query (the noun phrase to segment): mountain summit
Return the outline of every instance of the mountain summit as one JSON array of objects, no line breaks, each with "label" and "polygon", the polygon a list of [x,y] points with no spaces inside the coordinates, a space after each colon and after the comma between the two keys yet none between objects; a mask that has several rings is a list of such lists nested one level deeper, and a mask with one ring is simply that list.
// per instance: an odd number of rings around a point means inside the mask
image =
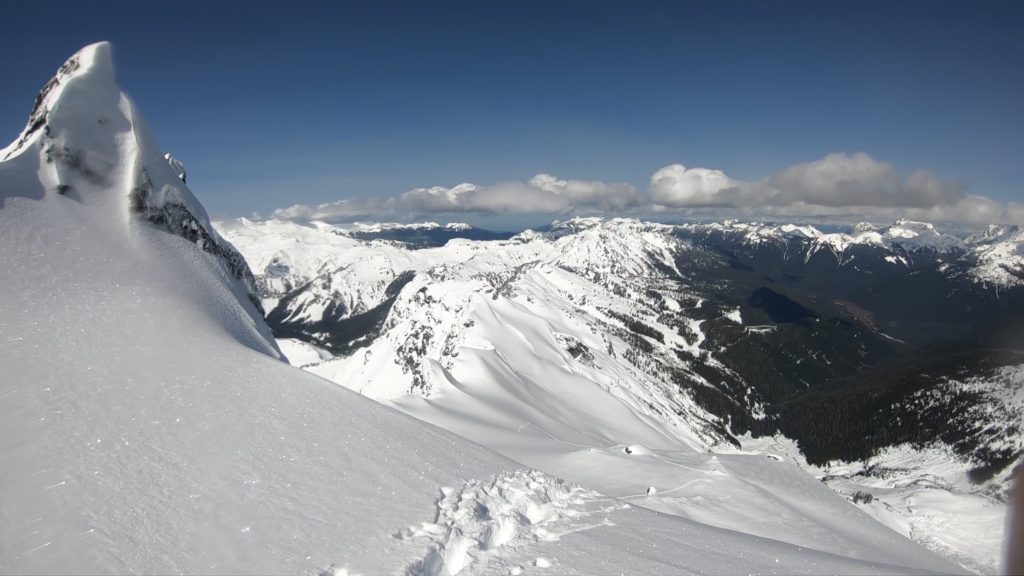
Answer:
[{"label": "mountain summit", "polygon": [[231,329],[250,345],[275,356],[281,356],[262,319],[263,310],[252,294],[254,278],[242,256],[213,229],[206,212],[155,143],[134,104],[117,86],[110,44],[103,42],[85,47],[66,61],[38,95],[26,126],[16,141],[1,152],[6,178],[17,182],[0,190],[0,207],[9,201],[9,197],[22,196],[47,201],[60,197],[76,201],[80,207],[95,208],[82,215],[111,234],[135,234],[146,224],[192,243],[208,256],[201,264],[223,279],[237,300]]}]

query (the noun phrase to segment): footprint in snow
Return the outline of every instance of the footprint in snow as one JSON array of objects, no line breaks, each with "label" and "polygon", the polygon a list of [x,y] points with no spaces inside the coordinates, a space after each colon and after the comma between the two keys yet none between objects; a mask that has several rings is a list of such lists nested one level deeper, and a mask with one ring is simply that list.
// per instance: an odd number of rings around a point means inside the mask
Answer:
[{"label": "footprint in snow", "polygon": [[[437,513],[434,521],[407,528],[395,535],[400,539],[427,547],[421,558],[410,564],[405,571],[408,576],[449,576],[481,570],[505,547],[519,549],[534,542],[556,540],[567,534],[612,523],[604,517],[605,509],[597,503],[608,499],[597,493],[573,486],[535,470],[521,470],[485,481],[471,480],[459,488],[441,488],[442,497],[436,503]],[[553,565],[549,559],[538,557],[531,563],[537,568],[547,568]],[[509,567],[509,574],[522,574],[523,566]],[[597,522],[584,520],[595,513],[602,516]]]}]

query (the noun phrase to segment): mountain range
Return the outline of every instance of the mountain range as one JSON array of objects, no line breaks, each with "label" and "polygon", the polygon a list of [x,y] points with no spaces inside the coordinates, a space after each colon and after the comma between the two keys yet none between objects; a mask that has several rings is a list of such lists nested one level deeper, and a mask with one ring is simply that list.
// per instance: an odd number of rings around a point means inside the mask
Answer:
[{"label": "mountain range", "polygon": [[1020,230],[996,228],[969,238],[950,237],[920,222],[827,235],[809,227],[740,224],[670,225],[623,219],[574,219],[509,236],[460,225],[347,225],[239,220],[213,223],[186,181],[186,167],[156,144],[135,104],[117,84],[111,45],[99,42],[73,55],[37,95],[24,132],[0,154],[0,366],[0,573],[309,573],[313,574],[912,573],[988,572],[999,563],[1007,477],[1021,457],[1022,378],[1019,324],[1022,294]]},{"label": "mountain range", "polygon": [[[940,232],[931,224],[902,220],[889,226],[857,225],[849,233],[824,233],[813,227],[733,222],[671,225],[628,219],[575,218],[499,240],[484,240],[471,225],[349,225],[239,220],[217,222],[218,229],[245,255],[255,271],[268,322],[295,365],[480,442],[515,459],[612,494],[636,493],[644,487],[610,481],[597,463],[621,447],[705,453],[746,453],[772,439],[779,451],[894,528],[982,573],[998,567],[1008,479],[1022,457],[1024,357],[1021,353],[1024,235],[1017,227],[994,227],[966,238]],[[700,518],[689,491],[646,499]],[[537,457],[535,444],[551,440],[569,449]],[[949,497],[931,507],[919,504],[924,490]],[[397,241],[396,229],[417,232],[416,242]],[[740,521],[718,515],[711,521],[732,529]],[[965,515],[976,517],[986,529],[954,520]],[[431,243],[423,239],[424,230],[443,232]],[[771,525],[763,534],[784,534],[785,526]]]}]

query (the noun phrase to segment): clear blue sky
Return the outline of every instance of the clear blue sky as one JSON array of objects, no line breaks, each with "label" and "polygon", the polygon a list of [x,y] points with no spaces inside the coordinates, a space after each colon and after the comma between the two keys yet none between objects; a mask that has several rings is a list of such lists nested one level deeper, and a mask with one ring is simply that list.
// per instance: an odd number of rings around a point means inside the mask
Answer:
[{"label": "clear blue sky", "polygon": [[214,216],[244,215],[297,203],[318,203],[346,197],[394,194],[419,186],[524,180],[541,171],[564,177],[628,182],[643,189],[653,171],[672,163],[723,169],[735,178],[754,179],[828,153],[863,151],[907,169],[932,168],[940,177],[965,181],[974,192],[1005,201],[1024,197],[1024,2],[420,2],[75,2],[5,3],[0,28],[0,135],[8,142],[21,130],[36,92],[65,58],[87,42],[112,40],[121,83],[145,114],[162,146],[185,161],[193,188]]}]

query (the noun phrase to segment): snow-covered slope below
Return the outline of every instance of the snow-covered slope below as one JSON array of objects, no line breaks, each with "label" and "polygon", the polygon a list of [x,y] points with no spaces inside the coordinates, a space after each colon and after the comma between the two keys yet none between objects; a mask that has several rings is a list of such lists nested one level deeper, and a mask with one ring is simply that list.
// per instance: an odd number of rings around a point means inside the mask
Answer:
[{"label": "snow-covered slope below", "polygon": [[114,83],[109,44],[96,44],[77,54],[48,87],[27,131],[0,160],[0,266],[6,273],[0,288],[0,487],[0,573],[397,573],[426,574],[542,572],[551,567],[562,573],[687,572],[892,573],[951,571],[956,568],[903,540],[875,558],[857,540],[846,555],[828,554],[637,509],[533,471],[470,442],[351,393],[283,363],[248,294],[244,269],[231,259],[230,247],[208,228],[202,208],[144,132],[135,108]]},{"label": "snow-covered slope below", "polygon": [[1009,511],[1006,502],[993,498],[968,480],[970,466],[951,450],[940,446],[918,447],[903,445],[887,448],[866,461],[856,462],[834,462],[821,466],[808,465],[793,442],[783,437],[753,438],[743,438],[744,448],[749,451],[783,458],[804,468],[850,502],[899,533],[936,551],[976,573],[983,574],[999,573],[1007,552],[1007,542],[1002,532],[992,528],[1005,525]]}]

